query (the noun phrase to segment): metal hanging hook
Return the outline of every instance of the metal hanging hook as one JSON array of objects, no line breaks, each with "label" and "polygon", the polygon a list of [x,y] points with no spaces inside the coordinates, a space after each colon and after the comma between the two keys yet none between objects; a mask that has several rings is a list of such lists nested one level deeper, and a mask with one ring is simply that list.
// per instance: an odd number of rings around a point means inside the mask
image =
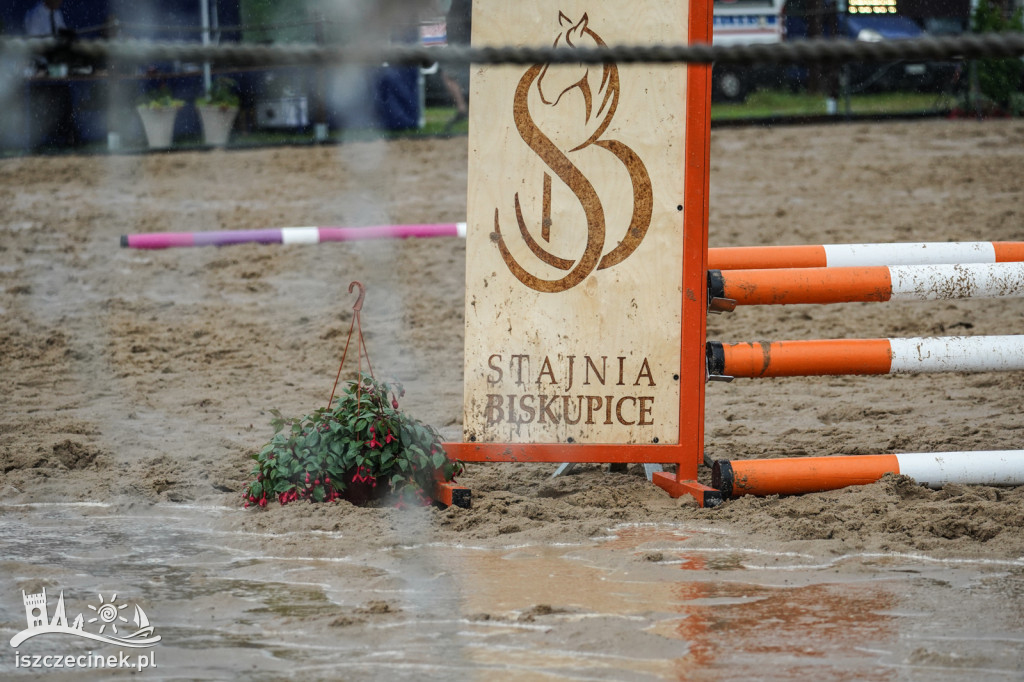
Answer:
[{"label": "metal hanging hook", "polygon": [[354,281],[349,284],[348,291],[351,294],[354,288],[358,287],[359,291],[358,297],[355,304],[353,306],[353,311],[360,312],[362,307],[365,295],[365,287],[360,281]]}]

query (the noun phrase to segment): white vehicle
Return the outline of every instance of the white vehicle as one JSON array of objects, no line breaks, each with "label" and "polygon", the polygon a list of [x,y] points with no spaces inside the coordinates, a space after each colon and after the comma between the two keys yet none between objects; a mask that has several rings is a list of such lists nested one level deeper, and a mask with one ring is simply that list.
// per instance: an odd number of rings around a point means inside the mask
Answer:
[{"label": "white vehicle", "polygon": [[[713,45],[773,44],[782,42],[784,35],[784,23],[782,15],[784,0],[714,0],[713,11]],[[712,74],[712,90],[714,99],[737,102],[743,101],[752,88],[762,82],[779,77],[777,67],[766,65],[739,66],[735,65],[715,65]]]}]

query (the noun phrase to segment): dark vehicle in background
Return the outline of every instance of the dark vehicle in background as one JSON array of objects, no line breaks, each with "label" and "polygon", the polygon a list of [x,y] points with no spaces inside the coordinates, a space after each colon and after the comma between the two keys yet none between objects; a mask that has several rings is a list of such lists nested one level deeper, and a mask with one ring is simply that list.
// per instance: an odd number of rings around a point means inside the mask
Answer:
[{"label": "dark vehicle in background", "polygon": [[[783,8],[783,25],[787,41],[824,37],[869,42],[920,38],[928,35],[923,26],[943,27],[947,32],[955,25],[965,25],[969,4],[964,9],[963,20],[946,14],[938,5],[961,5],[960,1],[953,3],[934,2],[932,7],[922,7],[916,16],[902,13],[906,4],[916,8],[923,3],[901,3],[897,0],[848,0],[841,8],[836,0],[787,0]],[[896,90],[937,92],[955,90],[960,84],[960,64],[950,62],[917,61],[899,61],[886,63],[854,62],[844,66],[849,92],[856,93]],[[807,66],[796,66],[787,70],[787,78],[796,90],[804,86],[815,76]],[[837,72],[824,75],[825,80],[838,78]]]}]

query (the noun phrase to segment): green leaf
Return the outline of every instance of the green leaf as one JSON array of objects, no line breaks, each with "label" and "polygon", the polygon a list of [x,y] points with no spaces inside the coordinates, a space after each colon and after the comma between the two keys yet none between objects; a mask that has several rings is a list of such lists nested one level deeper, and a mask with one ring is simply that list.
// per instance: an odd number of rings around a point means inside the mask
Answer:
[{"label": "green leaf", "polygon": [[432,461],[434,468],[440,468],[448,461],[446,455],[440,451],[436,451],[432,457]]}]

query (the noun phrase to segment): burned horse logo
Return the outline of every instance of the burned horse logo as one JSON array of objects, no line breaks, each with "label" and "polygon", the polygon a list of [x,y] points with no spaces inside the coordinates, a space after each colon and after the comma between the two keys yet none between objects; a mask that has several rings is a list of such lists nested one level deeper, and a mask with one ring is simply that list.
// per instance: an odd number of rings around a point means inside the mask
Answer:
[{"label": "burned horse logo", "polygon": [[[511,272],[520,282],[537,291],[551,293],[565,291],[579,284],[594,271],[611,267],[623,261],[637,249],[650,227],[653,209],[651,180],[644,163],[634,151],[621,141],[601,138],[612,122],[619,103],[620,85],[618,67],[613,63],[580,65],[535,64],[520,79],[513,98],[513,118],[520,137],[551,171],[542,173],[542,213],[538,239],[524,217],[518,191],[513,198],[516,220],[521,238],[534,256],[544,264],[567,272],[564,276],[547,279],[532,274],[515,259],[508,247],[501,229],[499,210],[495,209],[495,240],[502,257]],[[608,229],[604,207],[595,187],[574,161],[575,153],[592,146],[605,150],[626,167],[632,184],[633,212],[623,237],[615,247],[605,252]],[[574,258],[566,258],[549,250],[553,229],[557,229],[551,218],[553,176],[564,183],[579,202],[586,220],[586,240],[581,254]],[[605,46],[604,40],[590,28],[587,13],[576,24],[563,13],[559,13],[560,32],[553,46],[584,47]]]}]

